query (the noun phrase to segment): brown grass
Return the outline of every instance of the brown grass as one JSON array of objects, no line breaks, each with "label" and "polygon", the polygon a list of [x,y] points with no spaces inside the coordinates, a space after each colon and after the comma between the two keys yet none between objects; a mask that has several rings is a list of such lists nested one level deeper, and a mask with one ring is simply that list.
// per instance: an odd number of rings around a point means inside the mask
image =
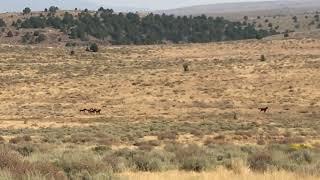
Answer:
[{"label": "brown grass", "polygon": [[[76,54],[70,57],[68,49],[1,45],[0,50],[1,75],[0,80],[0,125],[2,142],[21,154],[32,163],[35,159],[47,162],[55,162],[58,157],[57,167],[76,177],[84,171],[98,173],[109,166],[116,171],[128,170],[159,171],[173,169],[181,169],[197,171],[210,171],[220,165],[233,169],[232,161],[237,157],[247,161],[247,156],[256,152],[255,147],[262,151],[273,152],[272,157],[276,164],[267,163],[263,170],[279,165],[284,169],[291,170],[295,172],[307,170],[316,174],[318,158],[317,148],[310,145],[320,140],[319,106],[320,94],[319,70],[320,66],[320,40],[306,39],[303,40],[269,41],[246,41],[180,45],[128,46],[101,47],[100,51],[94,54],[85,52],[79,48],[75,48]],[[102,114],[79,113],[80,108],[102,108]],[[266,173],[265,177],[282,176],[290,177],[294,174],[281,172]],[[83,150],[88,159],[73,157],[69,159],[73,152]],[[111,159],[109,164],[100,159],[116,154],[117,158]],[[270,107],[270,111],[263,113],[259,112],[258,107]],[[274,143],[282,143],[274,150],[265,149]],[[184,72],[183,65],[186,61],[191,64],[188,72]],[[208,172],[197,176],[218,176],[217,173]],[[260,174],[248,173],[249,178],[260,177]],[[231,177],[237,176],[228,171],[222,171]],[[178,172],[184,177],[193,175],[189,173]],[[265,55],[266,61],[260,61],[261,54]],[[162,173],[149,175],[162,177]],[[197,144],[190,149],[186,148],[191,144]],[[88,168],[84,163],[91,164]]]},{"label": "brown grass", "polygon": [[248,170],[239,174],[234,172],[219,168],[218,170],[211,172],[196,173],[190,172],[173,171],[160,173],[150,173],[146,172],[144,173],[138,172],[140,173],[131,173],[133,172],[119,174],[120,178],[131,180],[150,180],[148,179],[157,180],[174,180],[178,179],[189,180],[233,180],[235,179],[240,180],[255,180],[259,179],[268,180],[302,180],[300,179],[309,180],[315,180],[319,178],[317,177],[307,176],[303,176],[292,173],[282,171],[276,172],[269,172],[262,174],[252,172]]}]

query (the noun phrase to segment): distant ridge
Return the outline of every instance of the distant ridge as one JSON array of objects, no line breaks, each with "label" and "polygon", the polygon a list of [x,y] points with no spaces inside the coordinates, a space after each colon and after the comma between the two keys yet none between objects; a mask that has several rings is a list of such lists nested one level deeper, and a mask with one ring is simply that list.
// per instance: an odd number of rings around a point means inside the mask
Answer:
[{"label": "distant ridge", "polygon": [[202,14],[213,15],[220,15],[233,14],[242,13],[259,12],[268,13],[272,12],[273,13],[286,14],[290,13],[294,11],[296,12],[300,10],[303,11],[309,11],[320,10],[320,0],[281,0],[279,1],[273,1],[251,2],[245,2],[227,3],[213,4],[193,6],[181,8],[155,11],[155,13],[162,13],[180,15],[198,15]]}]

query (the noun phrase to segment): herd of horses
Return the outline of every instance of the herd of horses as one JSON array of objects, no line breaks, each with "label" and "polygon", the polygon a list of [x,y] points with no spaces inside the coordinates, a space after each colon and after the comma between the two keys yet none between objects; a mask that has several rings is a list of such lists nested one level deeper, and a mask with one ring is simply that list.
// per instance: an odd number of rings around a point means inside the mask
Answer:
[{"label": "herd of horses", "polygon": [[[80,109],[80,113],[84,113],[95,114],[101,114],[101,109],[92,108],[88,109],[84,108],[86,109]],[[266,107],[262,108],[257,108],[261,111],[259,112],[262,112],[266,113],[268,111],[269,107]]]},{"label": "herd of horses", "polygon": [[84,108],[86,109],[81,109],[80,112],[81,113],[98,114],[101,114],[101,109],[92,108],[88,109]]}]

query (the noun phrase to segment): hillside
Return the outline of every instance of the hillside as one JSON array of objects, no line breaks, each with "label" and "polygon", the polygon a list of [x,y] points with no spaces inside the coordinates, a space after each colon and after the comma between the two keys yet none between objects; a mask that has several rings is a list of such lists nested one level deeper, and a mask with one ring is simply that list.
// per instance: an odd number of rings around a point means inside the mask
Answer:
[{"label": "hillside", "polygon": [[158,13],[162,13],[180,15],[196,15],[205,14],[215,16],[230,16],[238,14],[243,14],[247,15],[258,14],[261,16],[274,15],[282,15],[293,14],[310,11],[314,11],[319,10],[320,6],[320,1],[316,0],[307,0],[303,1],[293,0],[280,0],[278,1],[273,1],[251,2],[228,3],[214,4],[202,5],[175,9],[159,11],[155,11]]},{"label": "hillside", "polygon": [[[290,37],[297,38],[305,37],[312,37],[316,38],[320,37],[319,29],[320,25],[319,19],[320,1],[314,0],[301,1],[291,0],[283,0],[279,1],[250,2],[212,4],[175,9],[160,11],[156,11],[156,13],[164,13],[178,15],[197,15],[204,14],[208,16],[214,16],[212,17],[220,16],[233,21],[244,21],[244,17],[247,17],[247,22],[255,24],[259,28],[264,29],[275,28],[279,32],[298,32],[290,34]],[[297,20],[294,20],[295,16]]]},{"label": "hillside", "polygon": [[[185,17],[183,18],[167,15],[155,15],[151,13],[143,15],[136,13],[117,13],[110,9],[99,8],[97,11],[83,10],[76,10],[70,11],[58,10],[57,7],[52,6],[48,9],[40,12],[34,12],[22,13],[8,13],[0,14],[0,20],[3,20],[1,40],[3,43],[16,44],[26,44],[45,43],[58,44],[70,42],[75,42],[83,44],[94,41],[104,44],[125,45],[134,44],[138,45],[151,44],[182,43],[200,43],[249,39],[261,39],[267,36],[278,34],[274,28],[258,28],[250,23],[243,23],[239,21],[233,21],[222,18],[210,18],[206,16]],[[40,33],[42,37],[41,41],[37,40]],[[36,37],[32,36],[37,33]]]}]

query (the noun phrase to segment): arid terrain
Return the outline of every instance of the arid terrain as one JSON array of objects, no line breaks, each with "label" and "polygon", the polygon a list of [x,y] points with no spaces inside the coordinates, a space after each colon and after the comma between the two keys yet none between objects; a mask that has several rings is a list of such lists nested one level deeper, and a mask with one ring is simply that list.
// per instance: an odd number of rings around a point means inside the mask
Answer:
[{"label": "arid terrain", "polygon": [[[151,171],[184,170],[212,172],[221,166],[237,174],[222,175],[230,173],[225,170],[218,170],[221,174],[181,174],[181,178],[219,179],[227,177],[242,177],[259,178],[259,174],[251,174],[246,168],[259,171],[272,170],[285,170],[275,174],[269,174],[267,178],[280,177],[287,179],[308,175],[304,178],[317,179],[320,165],[320,53],[320,41],[312,39],[300,40],[256,40],[203,44],[162,45],[144,46],[119,46],[101,47],[98,53],[86,52],[83,47],[69,48],[59,47],[21,46],[1,45],[0,50],[0,127],[1,145],[0,161],[14,164],[10,166],[0,165],[2,176],[15,177],[27,172],[38,172],[31,174],[40,178],[43,174],[57,179],[66,178],[74,179],[88,177],[103,179],[119,176],[126,179],[165,179],[163,175],[129,173],[137,171]],[[101,108],[101,114],[92,114],[79,111],[85,108]],[[269,107],[267,112],[261,112],[258,108]],[[185,72],[183,67],[186,63],[190,70]],[[300,175],[286,174],[287,170]],[[14,163],[8,157],[14,156]],[[71,50],[75,51],[75,55],[70,55]]]}]

